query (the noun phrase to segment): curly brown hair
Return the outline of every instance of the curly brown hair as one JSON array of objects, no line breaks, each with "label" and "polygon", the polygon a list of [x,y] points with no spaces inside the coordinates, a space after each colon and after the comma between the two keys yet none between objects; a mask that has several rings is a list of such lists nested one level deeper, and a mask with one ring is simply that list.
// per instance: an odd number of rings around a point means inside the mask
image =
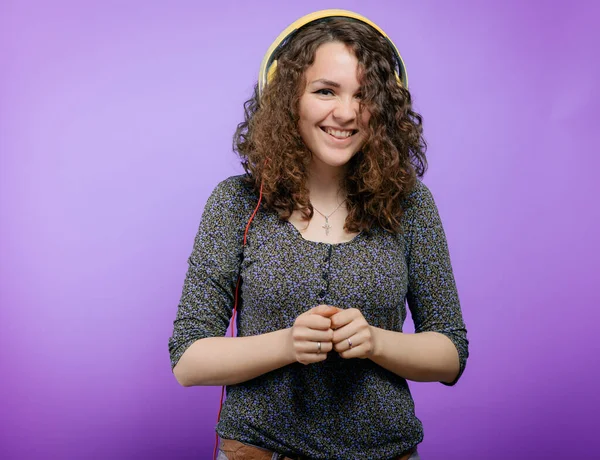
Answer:
[{"label": "curly brown hair", "polygon": [[411,95],[407,89],[398,84],[395,74],[395,55],[385,37],[365,23],[347,18],[327,18],[306,25],[289,38],[276,54],[277,70],[261,96],[256,84],[253,97],[244,104],[245,120],[237,126],[232,147],[240,156],[249,181],[257,192],[263,186],[263,205],[268,209],[276,211],[281,219],[288,219],[294,210],[300,210],[305,219],[311,219],[314,213],[306,186],[311,154],[299,134],[299,101],[306,84],[304,72],[314,61],[317,48],[327,42],[342,42],[354,52],[359,64],[361,89],[360,113],[367,108],[371,114],[366,131],[366,140],[361,150],[349,161],[342,185],[347,195],[348,214],[344,228],[350,232],[369,231],[375,224],[391,232],[401,232],[402,200],[414,187],[417,176],[421,178],[427,169],[426,144],[422,134],[422,117],[412,110]]}]

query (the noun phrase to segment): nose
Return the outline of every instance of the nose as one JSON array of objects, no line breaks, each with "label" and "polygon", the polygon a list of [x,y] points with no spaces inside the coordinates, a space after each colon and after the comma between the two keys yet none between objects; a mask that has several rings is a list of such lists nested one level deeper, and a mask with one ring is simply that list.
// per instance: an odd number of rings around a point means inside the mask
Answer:
[{"label": "nose", "polygon": [[354,120],[357,116],[359,108],[359,103],[354,97],[346,99],[347,98],[339,98],[333,111],[333,116],[338,122],[342,123],[346,123]]}]

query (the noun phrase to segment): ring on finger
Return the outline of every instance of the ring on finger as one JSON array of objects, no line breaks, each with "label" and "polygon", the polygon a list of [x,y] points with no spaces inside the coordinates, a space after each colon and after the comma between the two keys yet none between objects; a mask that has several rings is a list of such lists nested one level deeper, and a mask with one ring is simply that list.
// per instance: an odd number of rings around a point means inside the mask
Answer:
[{"label": "ring on finger", "polygon": [[318,342],[317,343],[317,354],[320,354],[321,352],[321,348],[322,346],[320,341]]},{"label": "ring on finger", "polygon": [[349,348],[352,348],[353,344],[352,346],[352,340],[351,342],[350,338],[347,338],[348,344],[349,344]]}]

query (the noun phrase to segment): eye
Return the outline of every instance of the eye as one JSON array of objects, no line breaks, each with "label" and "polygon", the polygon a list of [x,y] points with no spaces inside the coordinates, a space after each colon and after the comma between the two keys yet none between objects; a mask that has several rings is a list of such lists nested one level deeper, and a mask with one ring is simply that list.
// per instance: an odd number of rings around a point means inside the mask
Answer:
[{"label": "eye", "polygon": [[329,95],[333,95],[334,94],[332,90],[328,89],[320,89],[316,91],[315,90],[315,94]]}]

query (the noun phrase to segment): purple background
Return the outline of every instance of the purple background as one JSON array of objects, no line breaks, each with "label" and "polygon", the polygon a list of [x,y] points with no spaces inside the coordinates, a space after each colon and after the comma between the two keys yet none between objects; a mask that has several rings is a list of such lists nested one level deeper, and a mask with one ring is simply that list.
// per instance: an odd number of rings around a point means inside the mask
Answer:
[{"label": "purple background", "polygon": [[454,389],[435,383],[411,385],[426,434],[420,449],[423,459],[592,458],[597,450],[598,409],[599,227],[598,144],[599,117],[598,8],[594,1],[480,2],[389,1],[217,2],[125,2],[9,1],[0,3],[0,359],[0,457],[4,459],[55,458],[181,459],[208,458],[212,452],[220,387],[180,388],[170,372],[167,345],[196,229],[208,194],[219,181],[242,170],[231,150],[231,136],[242,115],[242,102],[249,97],[263,54],[280,31],[301,15],[327,7],[352,9],[374,20],[391,36],[405,57],[416,108],[424,115],[431,167],[424,180],[433,192],[445,225],[471,345],[471,356],[464,377]]}]

